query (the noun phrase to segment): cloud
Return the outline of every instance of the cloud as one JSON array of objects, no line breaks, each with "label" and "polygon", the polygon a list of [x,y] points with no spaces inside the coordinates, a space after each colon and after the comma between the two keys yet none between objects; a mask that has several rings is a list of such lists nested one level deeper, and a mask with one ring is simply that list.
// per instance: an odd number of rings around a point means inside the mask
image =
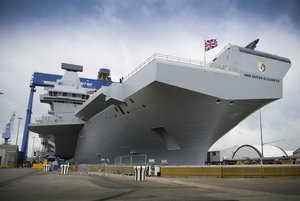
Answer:
[{"label": "cloud", "polygon": [[[58,74],[63,74],[59,67],[61,62],[80,64],[84,66],[84,72],[79,76],[94,78],[100,67],[107,67],[111,69],[114,81],[123,77],[155,52],[199,60],[203,58],[203,39],[217,38],[220,46],[208,52],[207,58],[211,59],[228,43],[238,44],[243,46],[257,38],[261,39],[257,49],[291,58],[292,66],[284,80],[284,99],[272,103],[263,109],[263,126],[265,139],[270,141],[280,139],[286,139],[279,144],[288,149],[295,149],[299,147],[299,140],[297,136],[300,130],[299,125],[300,100],[298,80],[300,73],[299,68],[300,62],[297,54],[300,45],[298,39],[299,29],[296,25],[298,17],[296,1],[277,1],[273,4],[269,1],[241,2],[231,0],[223,1],[81,1],[55,1],[36,2],[0,1],[0,53],[0,91],[5,93],[0,99],[1,109],[0,128],[2,132],[12,112],[16,110],[18,115],[24,117],[29,93],[29,82],[34,71]],[[233,145],[250,143],[255,144],[259,143],[259,133],[258,114],[254,113],[220,140],[214,147],[224,147]],[[47,113],[49,107],[45,104],[40,104],[38,94],[44,92],[39,88],[34,100],[33,119]]]}]

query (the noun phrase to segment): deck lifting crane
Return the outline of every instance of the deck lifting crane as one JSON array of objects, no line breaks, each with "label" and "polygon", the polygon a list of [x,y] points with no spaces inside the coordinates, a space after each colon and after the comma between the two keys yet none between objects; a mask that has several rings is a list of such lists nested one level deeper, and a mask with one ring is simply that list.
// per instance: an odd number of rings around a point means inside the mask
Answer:
[{"label": "deck lifting crane", "polygon": [[13,112],[12,117],[11,115],[10,121],[6,124],[6,128],[4,132],[2,133],[2,137],[4,140],[4,144],[7,145],[11,136],[11,132],[13,129],[14,122],[16,114],[16,112]]}]

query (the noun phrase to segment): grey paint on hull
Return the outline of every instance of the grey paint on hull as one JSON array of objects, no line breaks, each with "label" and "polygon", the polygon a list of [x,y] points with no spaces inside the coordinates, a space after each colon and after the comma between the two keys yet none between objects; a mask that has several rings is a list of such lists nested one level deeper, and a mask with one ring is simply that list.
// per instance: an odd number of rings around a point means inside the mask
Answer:
[{"label": "grey paint on hull", "polygon": [[83,124],[48,124],[49,125],[45,124],[41,125],[36,123],[34,124],[30,124],[30,131],[37,133],[38,133],[43,136],[52,135],[54,136],[55,146],[55,151],[56,155],[61,157],[64,158],[72,158],[74,155],[76,147],[77,142],[78,134],[81,130],[83,126]]},{"label": "grey paint on hull", "polygon": [[[204,164],[207,150],[213,143],[247,116],[257,109],[273,100],[235,100],[234,102],[198,93],[158,82],[154,82],[139,92],[128,98],[125,104],[119,105],[125,114],[123,114],[117,107],[111,106],[101,113],[95,116],[86,123],[79,135],[74,161],[81,163],[94,163],[100,160],[96,155],[101,153],[101,157],[108,158],[113,162],[116,156],[127,155],[132,151],[142,154],[146,154],[148,158],[153,158],[157,161],[165,159],[171,164]],[[163,128],[168,134],[159,134],[152,130]],[[174,141],[179,148],[168,150],[168,143],[174,144]]]}]

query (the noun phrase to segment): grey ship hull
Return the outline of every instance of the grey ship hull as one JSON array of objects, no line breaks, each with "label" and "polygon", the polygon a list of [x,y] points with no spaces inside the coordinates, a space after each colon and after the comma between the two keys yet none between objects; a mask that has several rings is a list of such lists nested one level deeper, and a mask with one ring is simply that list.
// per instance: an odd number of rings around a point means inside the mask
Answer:
[{"label": "grey ship hull", "polygon": [[207,151],[213,143],[247,116],[260,107],[273,100],[244,100],[236,101],[232,104],[228,101],[222,99],[220,103],[216,103],[218,98],[198,93],[158,82],[154,82],[139,92],[130,97],[133,102],[126,100],[127,106],[121,103],[120,107],[125,114],[122,113],[119,108],[112,106],[90,119],[85,125],[79,135],[74,160],[80,163],[92,163],[99,162],[98,154],[113,161],[119,156],[127,155],[132,151],[138,154],[146,154],[148,159],[153,159],[160,163],[161,160],[167,160],[169,164],[204,164]]},{"label": "grey ship hull", "polygon": [[[170,164],[204,164],[207,151],[211,145],[253,112],[267,104],[282,97],[282,80],[289,69],[291,64],[289,59],[236,46],[229,46],[207,67],[195,61],[172,57],[156,55],[150,58],[129,77],[121,83],[114,83],[110,86],[101,88],[74,113],[80,122],[74,125],[81,129],[76,132],[69,129],[62,129],[61,123],[31,124],[31,131],[43,134],[51,134],[58,137],[56,147],[58,155],[68,158],[73,157],[73,162],[84,163],[98,163],[100,158],[105,158],[117,163],[124,162],[121,158],[130,153],[143,154],[149,159],[154,159],[158,164],[162,160],[166,160]],[[49,126],[45,130],[43,126]]]}]

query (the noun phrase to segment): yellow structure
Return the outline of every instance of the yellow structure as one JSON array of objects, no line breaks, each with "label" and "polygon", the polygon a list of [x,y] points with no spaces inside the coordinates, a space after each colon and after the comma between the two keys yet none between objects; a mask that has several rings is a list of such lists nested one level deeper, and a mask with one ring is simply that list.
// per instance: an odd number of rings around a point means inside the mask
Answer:
[{"label": "yellow structure", "polygon": [[270,177],[293,176],[300,176],[300,166],[296,165],[262,165],[264,166],[258,165],[228,165],[226,166],[171,166],[167,166],[161,167],[161,176],[199,176],[203,177],[208,176],[221,177],[225,178],[232,177]]},{"label": "yellow structure", "polygon": [[33,169],[43,169],[43,164],[41,163],[33,163],[32,166]]},{"label": "yellow structure", "polygon": [[[229,178],[233,177],[237,178],[248,177],[300,177],[300,165],[286,165],[280,164],[282,165],[241,165],[205,166],[161,166],[161,176],[184,177],[190,176],[207,177],[214,177]],[[120,166],[97,164],[99,165],[79,165],[78,168],[79,171],[92,172],[104,172],[114,174],[134,175],[134,170],[133,166]]]},{"label": "yellow structure", "polygon": [[69,171],[78,171],[78,168],[76,164],[71,164],[69,168]]}]

